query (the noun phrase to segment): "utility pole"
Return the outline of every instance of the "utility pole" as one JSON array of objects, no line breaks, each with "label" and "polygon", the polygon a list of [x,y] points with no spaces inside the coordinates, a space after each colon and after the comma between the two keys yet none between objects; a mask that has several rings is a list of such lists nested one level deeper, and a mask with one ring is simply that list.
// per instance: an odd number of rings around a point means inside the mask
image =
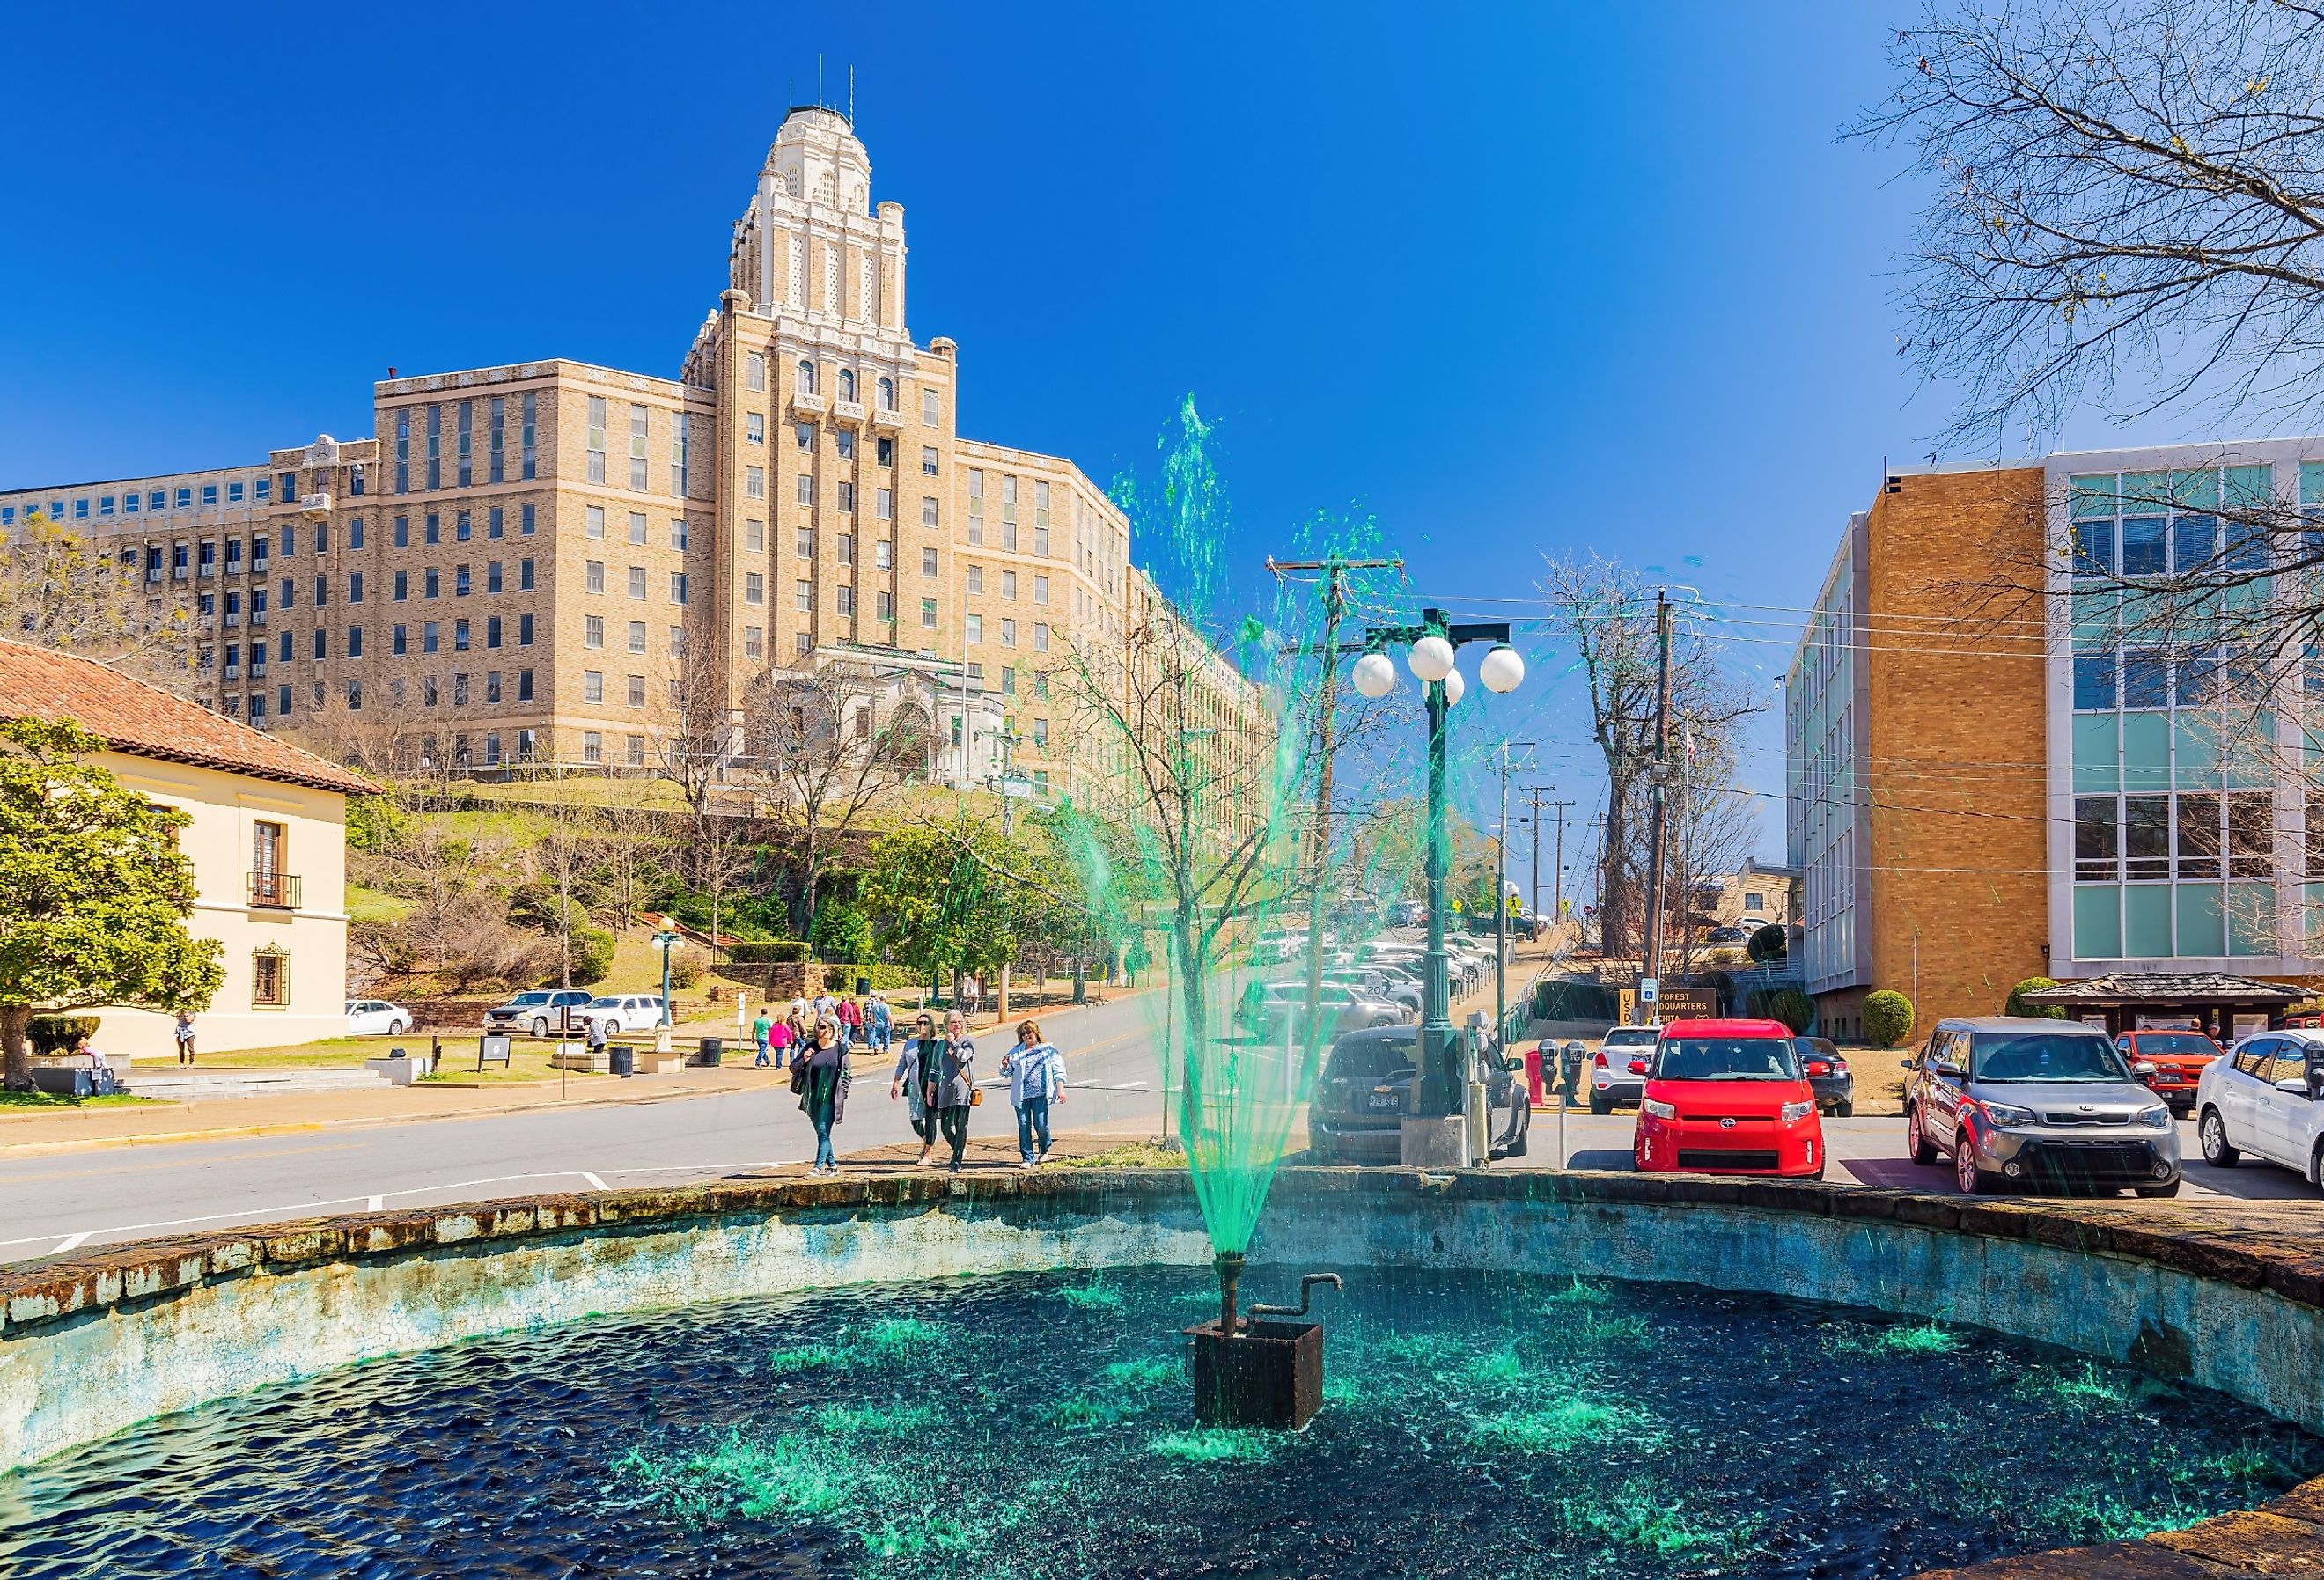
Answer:
[{"label": "utility pole", "polygon": [[1671,624],[1666,591],[1658,591],[1656,600],[1658,668],[1655,751],[1655,774],[1652,793],[1649,881],[1646,922],[1645,975],[1660,981],[1663,960],[1663,922],[1665,853],[1666,779],[1670,690]]},{"label": "utility pole", "polygon": [[[1000,765],[999,787],[1001,799],[1001,829],[1005,844],[1013,838],[1013,807],[1015,789],[1011,773],[1013,748],[1019,738],[1004,725],[999,736]],[[1004,960],[1001,965],[998,987],[997,1010],[1000,1021],[1005,1024],[1009,1018],[1011,962]]]},{"label": "utility pole", "polygon": [[1494,1036],[1496,1050],[1499,1051],[1507,1023],[1506,980],[1507,937],[1508,789],[1511,747],[1519,745],[1533,748],[1536,743],[1503,741],[1501,749],[1499,820],[1497,828],[1497,852],[1495,920],[1496,935],[1496,1015]]},{"label": "utility pole", "polygon": [[1550,913],[1554,922],[1562,917],[1563,809],[1575,804],[1569,800],[1544,801],[1543,795],[1556,789],[1553,784],[1522,787],[1521,792],[1528,798],[1531,816],[1519,821],[1530,823],[1533,832],[1531,888],[1531,909],[1537,919],[1543,913],[1539,902],[1539,839],[1541,814],[1545,807],[1555,811],[1556,843],[1553,875],[1553,907]]},{"label": "utility pole", "polygon": [[1403,569],[1400,559],[1347,559],[1334,551],[1319,561],[1266,560],[1267,568],[1280,580],[1285,572],[1311,570],[1323,572],[1324,618],[1323,638],[1316,650],[1323,659],[1316,716],[1315,748],[1319,763],[1311,834],[1308,961],[1305,1027],[1304,1031],[1305,1062],[1313,1065],[1321,1050],[1320,1027],[1325,898],[1332,833],[1331,812],[1336,741],[1333,733],[1338,682],[1339,628],[1347,608],[1345,576],[1354,569]]}]

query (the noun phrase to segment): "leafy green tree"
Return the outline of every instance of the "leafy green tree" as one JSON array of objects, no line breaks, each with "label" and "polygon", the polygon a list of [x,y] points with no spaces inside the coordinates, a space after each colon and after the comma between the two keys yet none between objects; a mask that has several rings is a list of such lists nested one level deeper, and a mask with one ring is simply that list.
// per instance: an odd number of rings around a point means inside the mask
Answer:
[{"label": "leafy green tree", "polygon": [[990,973],[1014,956],[1022,907],[1018,885],[1007,876],[1010,848],[991,825],[965,820],[953,826],[900,828],[881,836],[872,846],[870,868],[860,890],[860,902],[876,921],[893,957],[935,982],[953,972]]},{"label": "leafy green tree", "polygon": [[1880,1048],[1893,1048],[1900,1045],[1911,1030],[1914,1012],[1912,1003],[1904,994],[1892,990],[1879,990],[1868,994],[1863,1006],[1862,1021],[1866,1037]]},{"label": "leafy green tree", "polygon": [[1797,987],[1782,987],[1766,994],[1765,1012],[1768,1016],[1784,1023],[1796,1035],[1808,1033],[1815,1020],[1814,1005],[1808,994]]},{"label": "leafy green tree", "polygon": [[10,1087],[29,1083],[28,1022],[36,1010],[65,1010],[121,1003],[168,1012],[206,1008],[223,981],[222,944],[187,930],[198,891],[191,861],[178,849],[174,834],[189,821],[182,812],[155,808],[88,756],[104,749],[104,742],[71,722],[21,718],[0,725],[0,1047]]},{"label": "leafy green tree", "polygon": [[873,956],[872,930],[870,922],[854,905],[841,900],[826,899],[817,909],[810,932],[810,943],[816,959],[829,963],[867,963]]}]

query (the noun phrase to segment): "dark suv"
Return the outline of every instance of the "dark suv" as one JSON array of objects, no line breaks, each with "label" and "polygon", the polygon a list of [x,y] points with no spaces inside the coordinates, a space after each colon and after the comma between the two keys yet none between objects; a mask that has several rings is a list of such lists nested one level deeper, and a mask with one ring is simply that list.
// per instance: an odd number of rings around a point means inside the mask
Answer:
[{"label": "dark suv", "polygon": [[[1414,1102],[1418,1029],[1408,1024],[1358,1030],[1341,1036],[1333,1043],[1309,1108],[1309,1162],[1319,1165],[1401,1162],[1401,1122]],[[1523,1156],[1527,1149],[1531,1109],[1526,1088],[1497,1050],[1489,1049],[1479,1056],[1486,1067],[1486,1090],[1494,1156]]]},{"label": "dark suv", "polygon": [[2181,1186],[2180,1139],[2169,1107],[2142,1082],[2154,1074],[2152,1065],[2129,1066],[2102,1030],[2069,1021],[2001,1016],[1941,1021],[1913,1065],[1906,1093],[1908,1146],[1914,1163],[1929,1165],[1950,1153],[1959,1189],[1974,1195],[2000,1186],[2132,1187],[2142,1197],[2175,1197]]}]

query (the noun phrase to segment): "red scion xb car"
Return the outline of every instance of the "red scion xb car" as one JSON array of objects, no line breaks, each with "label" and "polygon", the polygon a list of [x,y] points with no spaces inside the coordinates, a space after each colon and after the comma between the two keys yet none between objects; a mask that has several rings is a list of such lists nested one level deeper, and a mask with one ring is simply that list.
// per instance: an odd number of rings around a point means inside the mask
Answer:
[{"label": "red scion xb car", "polygon": [[1663,1026],[1647,1069],[1634,1141],[1635,1162],[1639,1170],[1762,1174],[1821,1178],[1827,1162],[1818,1104],[1787,1026],[1771,1020],[1681,1020]]}]

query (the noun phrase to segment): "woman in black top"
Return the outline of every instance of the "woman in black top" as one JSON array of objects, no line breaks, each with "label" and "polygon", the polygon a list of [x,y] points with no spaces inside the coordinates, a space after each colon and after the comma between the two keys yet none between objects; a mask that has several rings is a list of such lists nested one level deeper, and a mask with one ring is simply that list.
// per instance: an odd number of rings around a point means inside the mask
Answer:
[{"label": "woman in black top", "polygon": [[813,1170],[817,1173],[836,1173],[838,1169],[832,1143],[832,1131],[844,1111],[845,1079],[845,1057],[839,1045],[838,1025],[826,1016],[816,1023],[813,1046],[807,1051],[806,1085],[800,1103],[815,1129],[818,1144]]}]

